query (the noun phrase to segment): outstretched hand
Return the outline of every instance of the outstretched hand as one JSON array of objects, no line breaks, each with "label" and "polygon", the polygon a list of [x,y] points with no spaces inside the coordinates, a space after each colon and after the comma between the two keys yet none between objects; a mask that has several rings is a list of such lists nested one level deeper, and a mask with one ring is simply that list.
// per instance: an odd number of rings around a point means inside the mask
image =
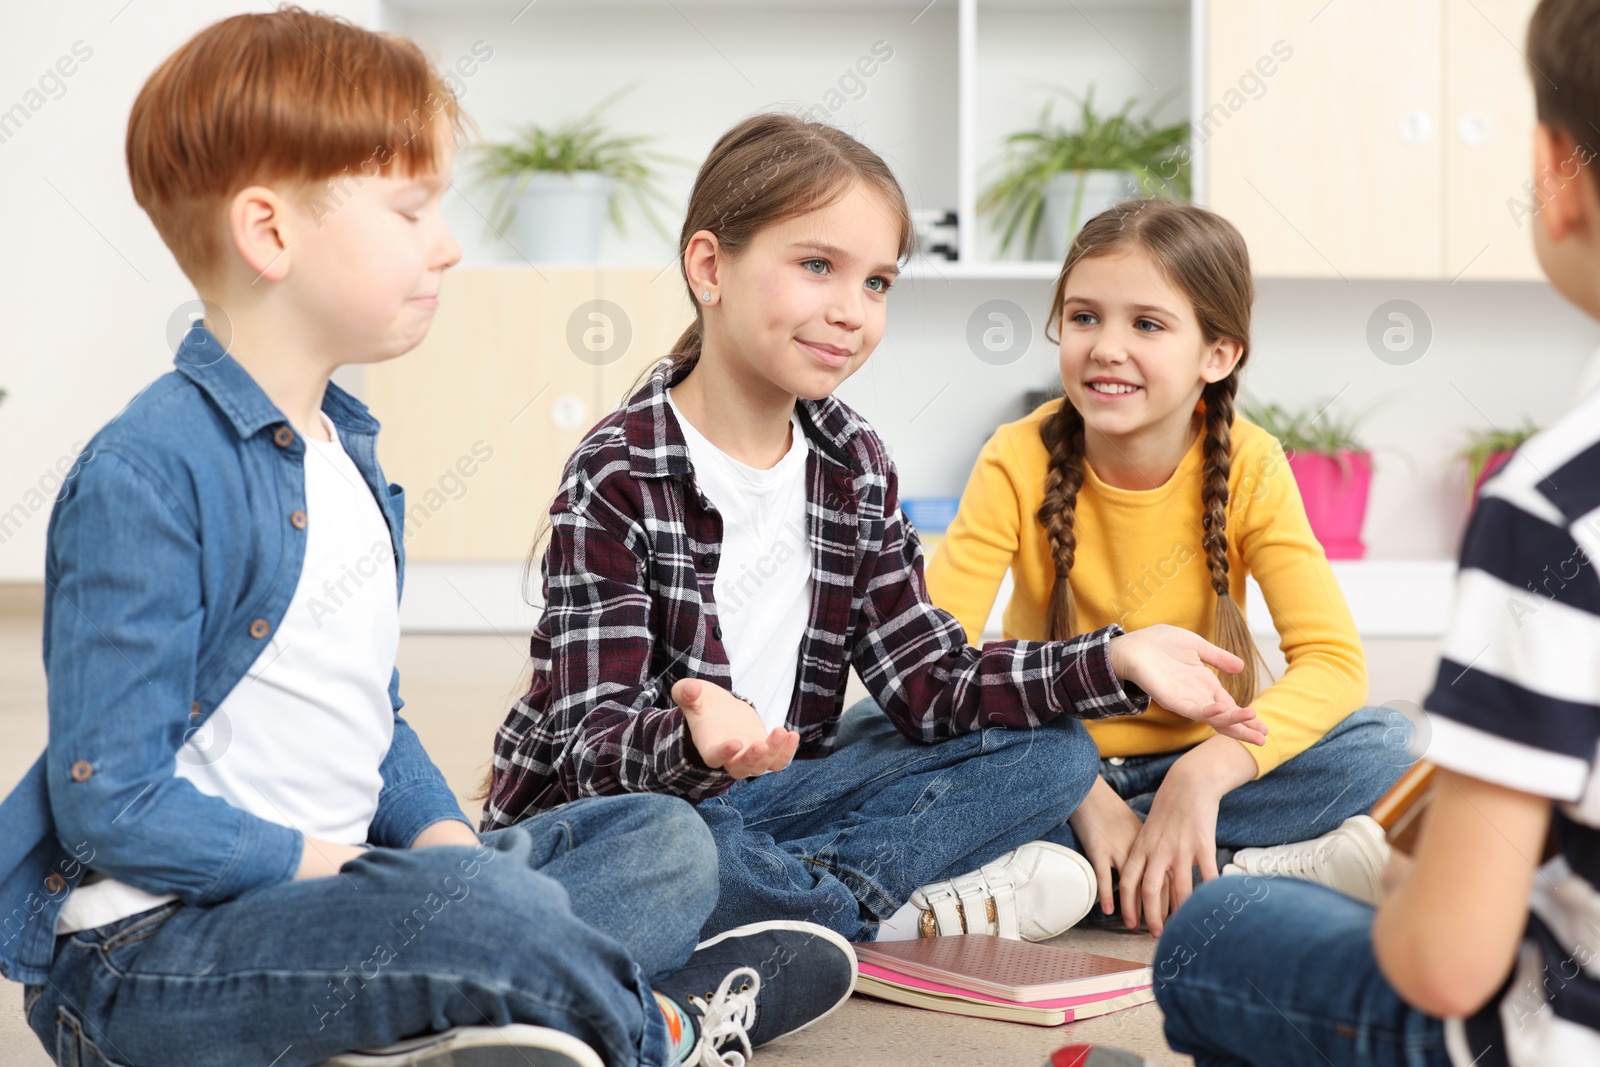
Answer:
[{"label": "outstretched hand", "polygon": [[1165,624],[1157,624],[1110,639],[1109,646],[1112,668],[1119,678],[1133,682],[1146,691],[1154,702],[1178,715],[1208,725],[1221,734],[1259,747],[1266,739],[1266,726],[1251,709],[1239,707],[1210,668],[1214,667],[1231,674],[1240,672],[1246,666],[1242,659],[1181,628]]},{"label": "outstretched hand", "polygon": [[707,766],[722,769],[737,780],[787,768],[797,751],[800,734],[780,727],[768,732],[754,707],[717,684],[685,677],[674,684],[670,694],[683,712],[692,743]]}]

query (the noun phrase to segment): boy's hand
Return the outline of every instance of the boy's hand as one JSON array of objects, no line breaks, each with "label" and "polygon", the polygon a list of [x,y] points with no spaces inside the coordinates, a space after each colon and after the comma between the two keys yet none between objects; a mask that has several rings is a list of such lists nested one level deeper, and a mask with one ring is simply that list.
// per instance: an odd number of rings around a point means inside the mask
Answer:
[{"label": "boy's hand", "polygon": [[301,858],[293,880],[301,880],[336,875],[344,863],[364,854],[367,850],[360,846],[339,844],[319,839],[304,837]]},{"label": "boy's hand", "polygon": [[1400,851],[1392,851],[1382,874],[1381,881],[1384,896],[1392,894],[1410,878],[1414,865],[1414,860]]},{"label": "boy's hand", "polygon": [[1266,738],[1266,726],[1251,709],[1237,707],[1209,666],[1234,674],[1244,669],[1245,663],[1238,657],[1215,646],[1191,632],[1166,624],[1157,624],[1110,639],[1109,646],[1112,668],[1117,677],[1133,682],[1146,691],[1154,702],[1178,715],[1211,726],[1217,732],[1247,743],[1261,745]]},{"label": "boy's hand", "polygon": [[446,818],[429,825],[419,832],[410,845],[412,849],[451,845],[473,847],[478,847],[482,843],[475,832],[465,823],[456,819]]},{"label": "boy's hand", "polygon": [[797,751],[800,735],[781,727],[768,732],[754,708],[722,687],[699,679],[685,678],[675,683],[671,691],[673,699],[683,711],[692,742],[707,766],[723,769],[737,780],[787,768]]}]

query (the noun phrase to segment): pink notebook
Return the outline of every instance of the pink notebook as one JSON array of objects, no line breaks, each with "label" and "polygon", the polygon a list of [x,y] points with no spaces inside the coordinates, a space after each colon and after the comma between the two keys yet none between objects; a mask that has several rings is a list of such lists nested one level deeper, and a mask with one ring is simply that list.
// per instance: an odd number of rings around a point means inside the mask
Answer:
[{"label": "pink notebook", "polygon": [[967,998],[977,1001],[1008,1005],[1023,1004],[1031,1008],[1049,1010],[1070,1009],[1119,997],[1126,993],[1150,989],[1150,985],[1091,994],[1040,1001],[1018,1002],[913,977],[868,963],[861,963],[858,968],[861,975],[943,996]]},{"label": "pink notebook", "polygon": [[922,1009],[983,1019],[1053,1027],[1100,1016],[1150,1003],[1155,997],[1151,986],[1030,1003],[1020,1003],[987,996],[944,984],[914,978],[865,962],[860,968],[856,992],[867,996]]},{"label": "pink notebook", "polygon": [[1056,945],[1032,943],[979,934],[964,934],[908,941],[857,943],[854,947],[860,962],[890,971],[896,975],[950,987],[963,995],[979,994],[995,1000],[1026,1004],[1117,993],[1152,985],[1153,979],[1150,967],[1130,961],[1073,950]]}]

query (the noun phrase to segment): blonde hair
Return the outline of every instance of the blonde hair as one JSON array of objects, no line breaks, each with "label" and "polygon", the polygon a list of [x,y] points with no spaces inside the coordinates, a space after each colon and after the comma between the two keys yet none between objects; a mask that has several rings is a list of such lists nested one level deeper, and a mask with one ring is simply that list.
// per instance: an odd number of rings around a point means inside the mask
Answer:
[{"label": "blonde hair", "polygon": [[[1263,662],[1240,607],[1230,596],[1226,529],[1231,461],[1231,430],[1240,375],[1247,361],[1253,286],[1247,248],[1238,231],[1222,217],[1194,205],[1150,198],[1120,204],[1090,219],[1073,239],[1054,290],[1046,336],[1058,344],[1059,330],[1068,275],[1081,260],[1133,247],[1144,251],[1193,305],[1206,343],[1228,337],[1241,345],[1241,358],[1227,378],[1206,385],[1203,391],[1202,549],[1216,599],[1212,642],[1245,660],[1245,670],[1236,675],[1221,674],[1222,684],[1237,703],[1245,707],[1257,696]],[[1060,641],[1076,635],[1076,606],[1069,579],[1075,556],[1074,506],[1083,481],[1085,430],[1081,413],[1066,399],[1059,410],[1043,422],[1040,434],[1050,456],[1045,498],[1036,516],[1048,533],[1056,574],[1047,620],[1048,638]]]}]

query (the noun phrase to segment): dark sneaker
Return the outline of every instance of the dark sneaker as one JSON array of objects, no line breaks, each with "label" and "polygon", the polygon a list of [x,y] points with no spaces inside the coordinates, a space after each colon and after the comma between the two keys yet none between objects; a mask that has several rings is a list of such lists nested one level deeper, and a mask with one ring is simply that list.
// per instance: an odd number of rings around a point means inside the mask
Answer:
[{"label": "dark sneaker", "polygon": [[809,1026],[841,1007],[854,991],[858,963],[850,943],[841,936],[816,924],[792,921],[768,921],[739,927],[702,942],[683,968],[654,985],[656,990],[691,1011],[700,1030],[699,1044],[690,1063],[717,1063],[720,1052],[736,1050],[748,1058],[752,1049]]},{"label": "dark sneaker", "polygon": [[548,1028],[522,1024],[501,1026],[466,1026],[413,1038],[382,1047],[345,1053],[325,1061],[317,1067],[604,1067],[601,1057],[588,1045],[576,1037]]}]

